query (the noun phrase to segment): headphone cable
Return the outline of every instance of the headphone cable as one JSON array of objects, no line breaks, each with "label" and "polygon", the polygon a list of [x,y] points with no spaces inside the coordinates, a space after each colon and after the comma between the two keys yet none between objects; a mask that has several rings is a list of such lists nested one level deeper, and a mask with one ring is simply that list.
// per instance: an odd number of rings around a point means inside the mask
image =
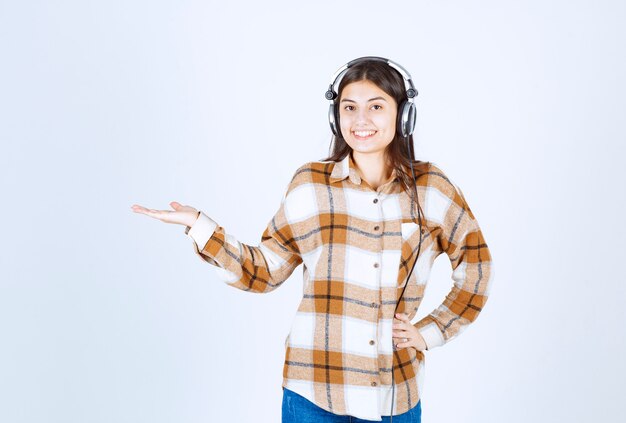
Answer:
[{"label": "headphone cable", "polygon": [[[413,158],[414,152],[413,147],[409,141],[408,136],[405,136],[405,140],[411,151],[410,157],[412,180],[412,186],[415,192],[415,199],[417,204],[418,210],[419,237],[419,242],[416,257],[407,278],[400,297],[397,302],[394,312],[394,319],[396,314],[398,307],[410,278],[411,275],[419,257],[419,253],[421,248],[422,238],[422,228],[421,209],[419,202],[418,194],[413,166]],[[393,358],[395,354],[394,350],[392,357],[392,364],[391,368],[392,378],[392,392],[390,416],[390,423],[392,423],[393,415],[393,409],[395,394],[395,390]],[[413,196],[411,196],[411,211],[413,211]],[[394,349],[393,340],[392,342],[392,352]],[[393,326],[392,331],[393,333]]]}]

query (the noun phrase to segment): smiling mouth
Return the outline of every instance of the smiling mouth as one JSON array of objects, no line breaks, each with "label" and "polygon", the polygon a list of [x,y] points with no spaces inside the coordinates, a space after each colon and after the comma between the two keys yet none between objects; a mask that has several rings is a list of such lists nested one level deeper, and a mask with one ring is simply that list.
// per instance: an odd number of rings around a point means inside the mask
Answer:
[{"label": "smiling mouth", "polygon": [[365,140],[370,138],[378,132],[376,131],[371,130],[369,131],[352,131],[352,133],[356,139],[361,140]]}]

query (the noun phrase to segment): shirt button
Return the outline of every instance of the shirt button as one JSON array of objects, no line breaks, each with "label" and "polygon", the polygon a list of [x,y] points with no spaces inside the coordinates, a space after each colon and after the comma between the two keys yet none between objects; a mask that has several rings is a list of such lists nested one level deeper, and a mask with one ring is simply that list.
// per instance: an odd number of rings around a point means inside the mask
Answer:
[{"label": "shirt button", "polygon": [[374,230],[379,230],[379,226],[378,225],[374,227]]},{"label": "shirt button", "polygon": [[376,302],[372,302],[371,305],[372,307],[376,307]]},{"label": "shirt button", "polygon": [[380,267],[379,266],[379,263],[374,263],[373,267],[374,266],[376,268]]},{"label": "shirt button", "polygon": [[377,382],[373,381],[371,382],[371,386],[377,386]]},{"label": "shirt button", "polygon": [[374,345],[375,343],[375,341],[374,340],[370,340],[369,343],[370,345]]},{"label": "shirt button", "polygon": [[373,201],[373,203],[377,203],[378,201],[378,200],[376,197]]}]

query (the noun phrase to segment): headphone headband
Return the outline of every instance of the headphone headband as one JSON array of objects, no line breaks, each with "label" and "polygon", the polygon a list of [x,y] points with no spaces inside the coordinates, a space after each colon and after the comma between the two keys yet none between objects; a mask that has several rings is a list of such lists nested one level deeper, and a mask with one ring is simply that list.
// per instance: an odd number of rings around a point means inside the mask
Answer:
[{"label": "headphone headband", "polygon": [[347,70],[352,66],[363,61],[370,60],[384,62],[398,71],[404,79],[407,96],[410,102],[418,93],[413,84],[410,74],[405,68],[389,59],[377,56],[364,56],[350,61],[339,68],[332,76],[330,82],[328,91],[324,94],[327,100],[334,100],[338,95],[335,89],[335,85],[340,81]]}]

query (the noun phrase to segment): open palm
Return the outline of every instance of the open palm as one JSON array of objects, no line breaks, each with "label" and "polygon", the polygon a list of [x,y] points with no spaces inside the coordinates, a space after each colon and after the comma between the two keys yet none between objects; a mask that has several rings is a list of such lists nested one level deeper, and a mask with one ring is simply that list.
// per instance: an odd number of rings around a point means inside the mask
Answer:
[{"label": "open palm", "polygon": [[192,227],[195,222],[199,214],[199,211],[193,207],[185,205],[181,205],[180,203],[174,201],[169,204],[175,210],[159,210],[151,209],[135,204],[130,207],[134,212],[143,214],[149,216],[167,223],[178,224]]}]

